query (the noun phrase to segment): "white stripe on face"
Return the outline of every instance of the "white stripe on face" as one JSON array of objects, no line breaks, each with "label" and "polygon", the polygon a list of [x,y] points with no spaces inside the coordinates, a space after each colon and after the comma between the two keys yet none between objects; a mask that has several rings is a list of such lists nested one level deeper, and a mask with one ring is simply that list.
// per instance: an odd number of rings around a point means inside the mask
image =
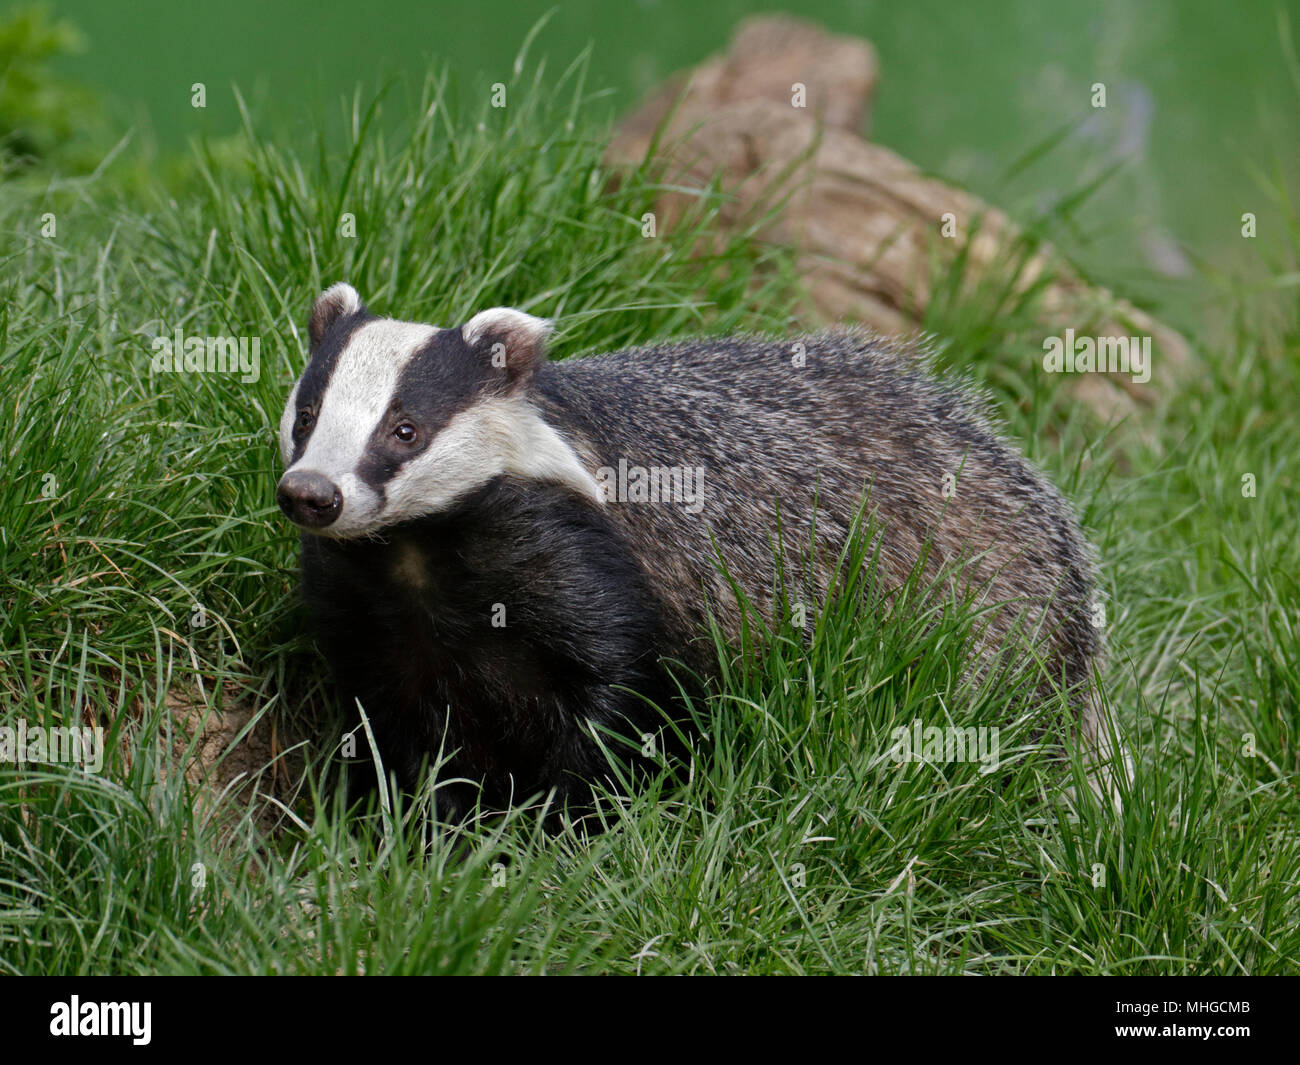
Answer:
[{"label": "white stripe on face", "polygon": [[301,385],[301,379],[294,386],[288,399],[281,419],[279,431],[279,439],[282,461],[286,469],[291,465],[294,446],[292,435],[293,428],[297,418],[297,399]]},{"label": "white stripe on face", "polygon": [[425,451],[405,465],[386,485],[385,523],[392,523],[440,512],[470,492],[504,473],[526,479],[564,484],[597,503],[604,504],[604,497],[592,474],[585,469],[572,447],[547,423],[525,397],[516,395],[482,399],[451,418]]},{"label": "white stripe on face", "polygon": [[365,534],[380,524],[380,497],[356,474],[374,430],[388,410],[402,373],[417,352],[439,331],[433,326],[380,319],[359,327],[340,353],[324,393],[320,411],[304,452],[292,469],[319,472],[336,484],[344,501],[339,517],[324,533],[338,538]]}]

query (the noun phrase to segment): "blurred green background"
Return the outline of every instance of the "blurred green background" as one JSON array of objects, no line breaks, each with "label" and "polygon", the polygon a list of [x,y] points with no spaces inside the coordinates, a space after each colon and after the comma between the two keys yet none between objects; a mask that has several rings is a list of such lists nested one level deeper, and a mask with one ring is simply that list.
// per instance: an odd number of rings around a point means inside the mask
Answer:
[{"label": "blurred green background", "polygon": [[[819,0],[797,3],[678,0],[562,0],[560,4],[491,0],[471,4],[402,0],[366,5],[299,0],[228,0],[218,5],[178,4],[171,0],[134,0],[128,5],[89,0],[64,0],[49,9],[84,30],[85,50],[56,60],[55,70],[107,95],[112,128],[165,155],[182,149],[193,134],[226,135],[239,124],[232,83],[252,102],[259,121],[306,145],[322,122],[337,123],[340,99],[362,84],[369,93],[396,74],[415,86],[430,61],[448,65],[463,95],[504,79],[529,28],[550,11],[533,51],[556,74],[590,44],[592,88],[609,90],[593,106],[621,114],[666,75],[723,48],[738,19],[761,10],[784,10],[815,19],[834,32],[867,37],[877,47],[882,74],[870,132],[873,139],[1027,219],[1119,165],[1079,213],[1077,229],[1056,241],[1095,278],[1183,317],[1187,309],[1189,266],[1201,255],[1218,267],[1241,268],[1270,247],[1282,218],[1250,171],[1294,174],[1300,153],[1300,92],[1290,59],[1300,0],[1138,0],[989,0],[976,4],[943,0]],[[1259,215],[1259,242],[1242,240],[1240,216],[1247,210]],[[1107,85],[1108,106],[1103,112],[1088,106],[1092,83]],[[1061,141],[1020,171],[1016,162],[1064,131]],[[208,109],[190,107],[190,85],[207,84]]]}]

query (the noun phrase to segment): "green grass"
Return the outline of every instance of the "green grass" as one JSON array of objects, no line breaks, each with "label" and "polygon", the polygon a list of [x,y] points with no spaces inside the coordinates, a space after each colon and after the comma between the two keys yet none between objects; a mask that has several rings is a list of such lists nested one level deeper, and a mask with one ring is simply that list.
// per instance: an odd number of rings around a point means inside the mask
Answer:
[{"label": "green grass", "polygon": [[[1075,500],[1102,558],[1112,652],[1105,687],[1135,757],[1136,777],[1121,814],[1082,795],[1073,816],[1055,798],[1070,780],[1022,721],[1002,737],[1021,756],[989,776],[976,763],[895,765],[886,738],[897,724],[1002,721],[1010,704],[1002,689],[971,684],[950,668],[964,628],[888,608],[861,610],[850,588],[820,606],[814,640],[756,625],[748,656],[720,646],[725,679],[699,712],[709,731],[686,785],[661,782],[606,807],[607,832],[543,835],[528,809],[429,837],[427,796],[348,818],[324,779],[338,733],[322,716],[321,663],[302,633],[294,596],[296,539],[274,507],[275,430],[286,390],[303,365],[306,311],[316,290],[345,277],[382,313],[451,325],[490,305],[511,304],[558,319],[557,355],[706,331],[793,329],[797,287],[788,254],[745,235],[714,243],[719,196],[703,195],[693,216],[648,241],[639,228],[658,186],[645,170],[614,183],[599,161],[607,129],[587,121],[584,64],[544,77],[521,64],[504,110],[463,108],[444,80],[344,110],[347,150],[267,141],[249,115],[239,139],[196,148],[193,164],[166,179],[123,193],[109,174],[49,185],[9,182],[0,201],[0,457],[0,690],[5,724],[100,723],[110,734],[104,772],[0,764],[0,970],[21,973],[213,972],[1280,973],[1300,970],[1300,834],[1296,831],[1300,716],[1294,402],[1300,371],[1294,303],[1265,329],[1256,294],[1225,288],[1235,326],[1186,382],[1155,380],[1166,400],[1135,432],[1099,427],[1071,403],[1064,382],[1035,373],[1023,340],[1037,307],[953,282],[934,318],[942,355],[986,384],[1009,430]],[[176,696],[210,708],[252,707],[298,747],[276,830],[238,793],[206,806],[183,771],[199,754],[177,731]],[[151,339],[179,326],[188,334],[260,337],[262,376],[150,375]],[[371,119],[376,106],[418,116],[396,140]],[[1294,294],[1294,267],[1278,263],[1276,292]],[[357,237],[340,235],[342,214],[355,216]],[[39,232],[46,211],[57,216],[56,237]]]}]

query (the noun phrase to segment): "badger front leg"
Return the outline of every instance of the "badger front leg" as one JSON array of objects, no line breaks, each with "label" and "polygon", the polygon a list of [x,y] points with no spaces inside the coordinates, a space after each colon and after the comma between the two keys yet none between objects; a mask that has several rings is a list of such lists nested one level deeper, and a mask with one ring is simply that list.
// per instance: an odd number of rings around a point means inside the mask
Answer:
[{"label": "badger front leg", "polygon": [[614,778],[609,757],[633,766],[659,761],[672,690],[659,660],[666,646],[661,609],[644,571],[602,509],[558,485],[523,485],[505,478],[475,506],[468,522],[478,533],[456,553],[466,570],[458,591],[479,600],[474,612],[492,621],[471,639],[474,683],[486,701],[458,716],[454,701],[448,734],[490,723],[498,726],[493,752],[502,766],[516,767],[511,782],[516,789],[554,790],[560,798],[575,801],[590,794],[589,782]]}]

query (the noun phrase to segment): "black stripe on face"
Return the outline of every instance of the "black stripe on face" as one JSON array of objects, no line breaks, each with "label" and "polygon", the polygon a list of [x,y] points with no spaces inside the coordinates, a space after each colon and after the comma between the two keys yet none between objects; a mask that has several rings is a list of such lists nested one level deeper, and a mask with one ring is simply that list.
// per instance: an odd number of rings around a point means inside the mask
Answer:
[{"label": "black stripe on face", "polygon": [[[422,454],[453,417],[484,397],[503,393],[506,389],[505,369],[494,369],[489,358],[466,344],[460,328],[439,331],[414,354],[401,373],[388,409],[369,439],[365,455],[357,469],[357,476],[383,498],[386,484],[409,462]],[[418,434],[414,443],[404,443],[395,436],[396,430],[405,423],[413,426]]]},{"label": "black stripe on face", "polygon": [[[326,332],[319,345],[312,351],[310,360],[300,379],[296,400],[296,414],[304,409],[311,411],[314,419],[319,416],[321,403],[341,354],[357,330],[377,317],[363,308],[358,312],[335,320]],[[304,431],[298,429],[295,424],[292,437],[294,446],[290,466],[300,459],[311,436],[311,429]]]}]

